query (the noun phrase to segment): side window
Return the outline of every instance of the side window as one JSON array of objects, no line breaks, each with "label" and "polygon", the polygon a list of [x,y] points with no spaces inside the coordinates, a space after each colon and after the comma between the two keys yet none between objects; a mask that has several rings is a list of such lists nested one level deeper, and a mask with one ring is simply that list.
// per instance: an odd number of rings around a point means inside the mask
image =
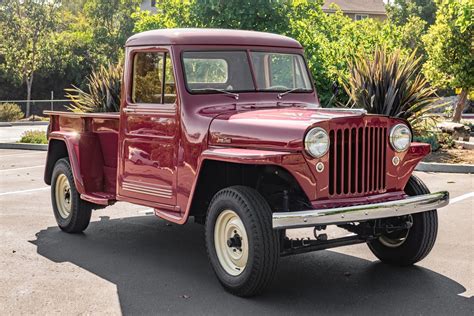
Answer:
[{"label": "side window", "polygon": [[174,103],[176,99],[176,90],[175,83],[171,61],[166,53],[158,52],[139,52],[134,55],[133,62],[132,84],[131,99],[132,103],[158,104],[169,103]]}]

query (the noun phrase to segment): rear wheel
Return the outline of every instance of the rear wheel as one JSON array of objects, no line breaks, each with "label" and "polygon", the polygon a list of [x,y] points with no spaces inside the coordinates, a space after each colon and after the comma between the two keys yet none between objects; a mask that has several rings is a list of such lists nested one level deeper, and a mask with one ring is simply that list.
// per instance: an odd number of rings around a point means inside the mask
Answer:
[{"label": "rear wheel", "polygon": [[69,233],[78,233],[84,231],[87,227],[90,221],[92,208],[92,204],[85,201],[80,198],[80,194],[78,193],[74,183],[74,179],[69,161],[67,158],[62,158],[56,162],[52,175],[51,188],[51,196],[53,209],[56,220],[59,227],[62,230]]},{"label": "rear wheel", "polygon": [[210,204],[206,220],[206,243],[208,255],[213,269],[221,284],[230,292],[239,296],[253,296],[261,293],[271,281],[275,273],[279,256],[279,243],[278,232],[272,229],[272,212],[266,200],[254,189],[242,186],[234,186],[222,190],[217,193]]},{"label": "rear wheel", "polygon": [[[437,236],[438,222],[436,209],[430,211],[409,215],[403,220],[411,223],[411,228],[383,234],[377,239],[368,242],[368,246],[375,256],[383,262],[404,266],[411,265],[421,260],[427,256],[433,247]],[[421,195],[430,193],[425,184],[417,177],[412,175],[405,188],[405,192],[411,196]]]}]

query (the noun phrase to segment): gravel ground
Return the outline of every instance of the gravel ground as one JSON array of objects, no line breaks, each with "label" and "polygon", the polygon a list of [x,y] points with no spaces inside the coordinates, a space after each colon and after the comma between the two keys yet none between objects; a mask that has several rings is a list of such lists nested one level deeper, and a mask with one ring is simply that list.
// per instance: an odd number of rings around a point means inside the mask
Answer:
[{"label": "gravel ground", "polygon": [[[92,222],[84,234],[70,235],[61,232],[56,226],[50,203],[49,189],[42,181],[43,169],[46,153],[15,150],[0,150],[0,315],[35,314],[39,315],[54,314],[147,315],[151,314],[234,315],[376,314],[393,315],[474,315],[474,226],[473,207],[474,175],[417,173],[433,191],[448,189],[454,199],[452,204],[439,212],[440,227],[437,242],[431,254],[414,267],[404,268],[392,267],[378,262],[364,244],[284,258],[280,262],[275,281],[264,295],[253,299],[241,299],[228,294],[221,288],[208,263],[203,240],[203,226],[191,223],[184,226],[170,225],[162,220],[147,215],[144,207],[123,203],[93,213]],[[300,235],[310,234],[309,230],[300,230],[293,233]]]}]

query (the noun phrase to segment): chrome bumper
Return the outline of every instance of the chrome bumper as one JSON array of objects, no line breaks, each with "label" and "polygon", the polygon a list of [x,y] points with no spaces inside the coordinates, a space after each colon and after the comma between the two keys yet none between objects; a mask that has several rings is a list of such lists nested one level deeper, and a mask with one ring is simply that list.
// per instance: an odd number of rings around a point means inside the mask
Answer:
[{"label": "chrome bumper", "polygon": [[402,200],[391,201],[365,205],[360,205],[336,208],[291,212],[273,213],[272,223],[274,229],[286,229],[320,225],[337,224],[352,222],[357,222],[383,218],[400,216],[422,212],[437,209],[446,206],[449,202],[449,193],[445,191],[434,193],[408,197]]}]

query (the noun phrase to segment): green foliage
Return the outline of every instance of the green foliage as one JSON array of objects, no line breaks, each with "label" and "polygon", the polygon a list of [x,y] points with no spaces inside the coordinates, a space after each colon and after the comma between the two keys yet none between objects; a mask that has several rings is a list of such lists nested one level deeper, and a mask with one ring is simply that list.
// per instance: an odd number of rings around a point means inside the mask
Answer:
[{"label": "green foliage", "polygon": [[429,25],[433,24],[435,20],[436,8],[436,0],[394,0],[393,3],[387,6],[388,14],[391,20],[395,22],[396,24],[403,25],[407,23],[411,17],[417,17],[425,21]]},{"label": "green foliage", "polygon": [[474,60],[473,56],[474,24],[474,19],[472,15],[474,10],[474,2],[471,0],[440,0],[438,4],[438,10],[436,18],[436,23],[430,27],[428,32],[423,38],[428,56],[427,61],[424,66],[424,72],[429,80],[434,84],[441,87],[460,88],[464,88],[468,89],[474,87]]},{"label": "green foliage", "polygon": [[426,143],[430,144],[432,152],[433,151],[437,151],[440,147],[440,145],[438,139],[437,134],[432,132],[425,132],[420,135],[414,135],[413,140],[413,141],[417,142]]},{"label": "green foliage", "polygon": [[[2,30],[0,37],[0,55],[4,58],[4,62],[0,66],[10,75],[18,81],[26,83],[27,93],[27,100],[30,100],[34,74],[40,68],[48,64],[51,48],[51,35],[57,24],[57,9],[58,5],[57,1],[37,0],[5,0],[0,3],[0,27]],[[25,115],[29,116],[30,105],[28,101]]]},{"label": "green foliage", "polygon": [[198,27],[219,28],[238,29],[282,33],[287,31],[289,3],[293,1],[273,0],[204,0],[202,1],[192,1],[190,7],[191,20],[194,26]]},{"label": "green foliage", "polygon": [[39,130],[29,130],[24,132],[21,136],[20,143],[45,144],[49,143],[47,142],[46,132]]},{"label": "green foliage", "polygon": [[141,0],[111,0],[107,1],[99,0],[87,0],[84,5],[83,9],[91,28],[95,52],[104,59],[101,64],[111,63],[115,63],[122,57],[124,44],[127,38],[133,34],[134,22],[133,13],[137,11]]},{"label": "green foliage", "polygon": [[17,121],[23,118],[24,114],[21,109],[17,104],[13,103],[2,103],[4,104],[0,104],[0,122],[8,122]]},{"label": "green foliage", "polygon": [[[395,0],[389,8],[390,19],[383,21],[368,19],[360,21],[353,21],[339,11],[329,15],[321,11],[322,0],[157,0],[157,14],[138,10],[141,0],[74,0],[70,1],[50,0],[0,0],[0,80],[0,97],[24,98],[17,92],[35,75],[36,98],[49,97],[50,90],[54,90],[59,98],[64,87],[73,85],[82,91],[89,91],[89,74],[103,65],[114,64],[123,58],[123,46],[127,37],[134,33],[152,29],[182,27],[207,27],[245,29],[271,32],[290,36],[300,41],[305,48],[308,63],[316,85],[322,106],[331,106],[333,81],[341,84],[350,78],[349,66],[361,54],[373,54],[376,47],[385,47],[388,52],[399,51],[402,58],[408,58],[415,50],[417,58],[421,57],[420,63],[428,62],[423,68],[425,74],[433,84],[444,87],[462,87],[462,83],[471,80],[468,86],[472,89],[472,30],[472,0]],[[38,33],[34,67],[30,64],[32,43],[31,36],[38,25],[43,25]],[[435,1],[440,8],[438,20],[425,37],[426,29],[434,20]],[[349,97],[343,92],[333,101],[346,102]],[[16,5],[21,8],[19,16],[15,12]]]},{"label": "green foliage", "polygon": [[76,87],[66,89],[66,97],[70,99],[71,103],[69,107],[73,112],[118,112],[120,107],[120,97],[121,79],[123,68],[122,64],[120,63],[116,65],[110,65],[107,67],[101,66],[98,70],[93,72],[87,79],[87,87],[86,91]]},{"label": "green foliage", "polygon": [[474,86],[474,60],[473,56],[474,24],[473,12],[474,10],[474,2],[471,0],[438,0],[438,8],[435,24],[430,27],[428,32],[423,38],[428,56],[427,61],[424,66],[424,72],[430,81],[435,85],[445,88],[460,88],[460,94],[453,118],[453,121],[460,122],[462,112],[467,102],[467,96],[469,92]]},{"label": "green foliage", "polygon": [[132,16],[135,21],[134,32],[136,33],[154,29],[190,27],[195,26],[191,22],[191,0],[159,0],[157,3],[157,13],[152,13],[148,11],[137,11]]},{"label": "green foliage", "polygon": [[384,49],[377,49],[373,55],[361,54],[350,64],[350,77],[344,85],[345,90],[350,98],[349,107],[362,107],[370,113],[386,115],[403,118],[410,122],[414,130],[425,129],[426,120],[433,119],[433,115],[428,112],[434,108],[433,102],[438,99],[435,93],[435,89],[430,86],[420,72],[420,57],[416,58],[414,52],[406,58],[401,57],[399,50],[391,53]]},{"label": "green foliage", "polygon": [[455,145],[454,139],[453,139],[452,135],[451,135],[447,133],[440,133],[436,136],[438,136],[438,141],[441,147],[447,149],[449,148],[453,148]]}]

